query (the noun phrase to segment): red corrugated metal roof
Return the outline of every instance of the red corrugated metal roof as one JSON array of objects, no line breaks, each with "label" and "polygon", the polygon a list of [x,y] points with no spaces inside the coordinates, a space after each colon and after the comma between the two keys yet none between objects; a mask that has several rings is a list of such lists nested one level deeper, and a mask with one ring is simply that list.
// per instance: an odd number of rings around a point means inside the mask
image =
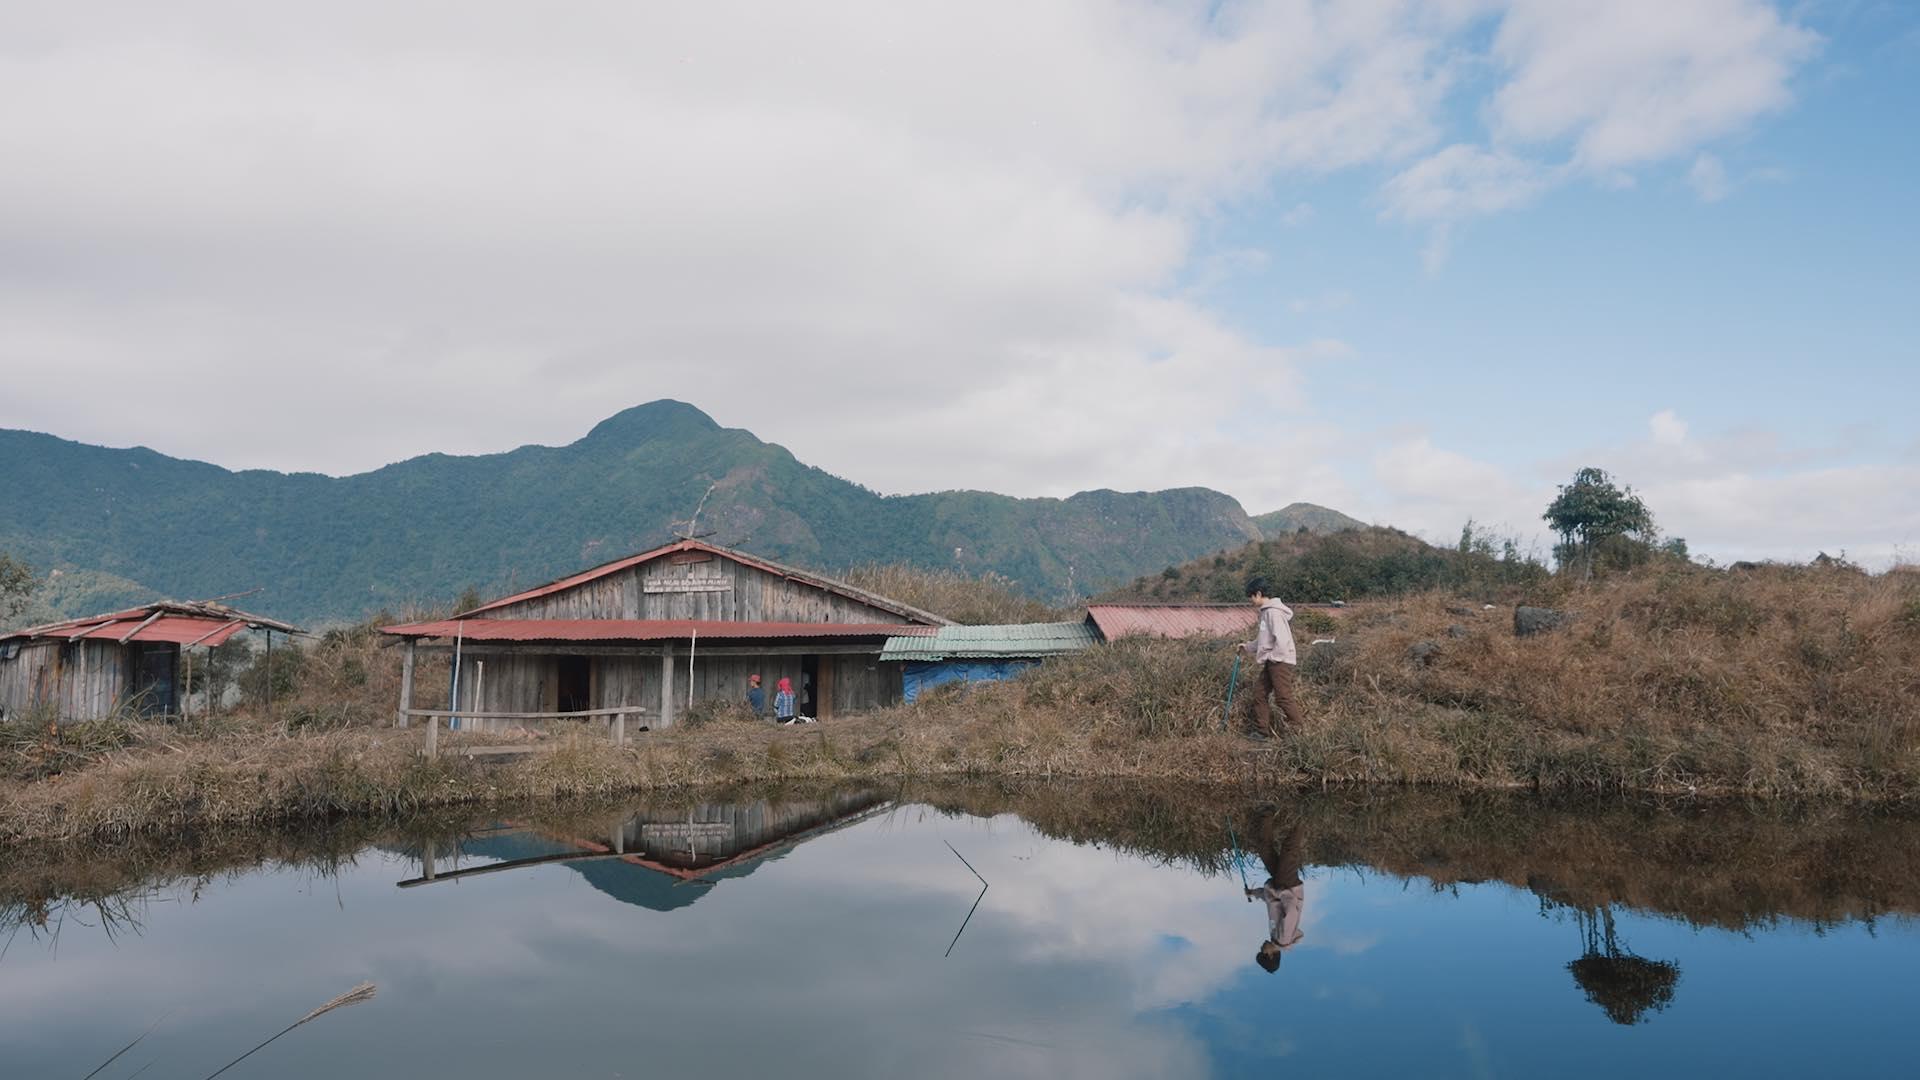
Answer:
[{"label": "red corrugated metal roof", "polygon": [[1089,618],[1096,626],[1105,640],[1112,641],[1125,636],[1144,635],[1163,637],[1207,636],[1220,637],[1242,635],[1252,630],[1257,614],[1251,604],[1207,605],[1147,605],[1099,604],[1088,606]]},{"label": "red corrugated metal roof", "polygon": [[938,616],[827,578],[736,551],[692,540],[682,540],[665,546],[610,562],[547,584],[499,599],[459,614],[463,618],[468,618],[512,604],[564,591],[607,575],[619,572],[663,556],[680,552],[698,551],[725,558],[769,573],[803,582],[929,625],[945,625],[950,621]]},{"label": "red corrugated metal roof", "polygon": [[288,633],[299,632],[289,625],[214,604],[164,602],[124,611],[46,624],[0,635],[0,639],[13,638],[51,638],[118,642],[123,636],[132,642],[217,646],[254,624]]},{"label": "red corrugated metal roof", "polygon": [[886,637],[930,633],[938,628],[928,626],[888,624],[586,619],[582,620],[451,619],[383,627],[381,632],[402,637],[462,638],[475,641],[661,641],[691,639],[763,639],[826,640]]}]

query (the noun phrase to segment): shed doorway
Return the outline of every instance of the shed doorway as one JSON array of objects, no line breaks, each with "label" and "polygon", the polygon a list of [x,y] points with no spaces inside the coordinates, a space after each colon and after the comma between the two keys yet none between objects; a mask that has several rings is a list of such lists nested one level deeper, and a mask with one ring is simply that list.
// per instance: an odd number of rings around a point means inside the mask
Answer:
[{"label": "shed doorway", "polygon": [[802,673],[799,691],[796,695],[798,711],[801,715],[823,720],[832,718],[832,711],[834,670],[832,657],[809,654],[802,657]]},{"label": "shed doorway", "polygon": [[582,712],[592,709],[592,665],[590,656],[561,655],[557,659],[556,687],[557,691],[556,711],[561,713]]},{"label": "shed doorway", "polygon": [[132,671],[132,700],[139,713],[144,716],[170,715],[176,711],[176,691],[175,676],[178,658],[178,646],[169,644],[138,643],[129,647]]}]

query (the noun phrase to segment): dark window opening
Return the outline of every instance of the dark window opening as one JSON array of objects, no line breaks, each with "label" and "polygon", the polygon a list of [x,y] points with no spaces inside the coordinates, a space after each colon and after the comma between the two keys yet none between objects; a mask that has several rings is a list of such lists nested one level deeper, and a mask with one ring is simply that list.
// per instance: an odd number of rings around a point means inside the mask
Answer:
[{"label": "dark window opening", "polygon": [[591,710],[591,658],[583,656],[560,656],[558,660],[557,682],[558,698],[557,711],[562,712],[581,712]]}]

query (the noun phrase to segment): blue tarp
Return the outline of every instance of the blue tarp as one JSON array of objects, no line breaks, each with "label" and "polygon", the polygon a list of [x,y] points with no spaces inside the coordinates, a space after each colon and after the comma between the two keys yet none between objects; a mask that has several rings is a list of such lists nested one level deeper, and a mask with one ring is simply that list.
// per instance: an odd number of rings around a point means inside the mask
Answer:
[{"label": "blue tarp", "polygon": [[951,682],[988,682],[1005,680],[1036,663],[1033,658],[987,660],[977,659],[905,663],[903,670],[903,699],[910,703],[916,701],[920,693]]}]

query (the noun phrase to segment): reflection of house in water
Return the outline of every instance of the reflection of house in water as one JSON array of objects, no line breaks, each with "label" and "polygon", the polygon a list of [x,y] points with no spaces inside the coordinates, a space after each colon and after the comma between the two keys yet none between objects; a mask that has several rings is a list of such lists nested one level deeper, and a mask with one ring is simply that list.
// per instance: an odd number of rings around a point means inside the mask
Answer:
[{"label": "reflection of house in water", "polygon": [[859,822],[885,810],[892,803],[874,792],[855,791],[825,795],[817,798],[701,803],[683,807],[644,810],[626,819],[608,836],[569,835],[568,831],[509,824],[460,840],[459,854],[498,861],[450,870],[440,865],[431,846],[422,852],[422,876],[398,884],[407,887],[538,866],[561,865],[580,874],[594,888],[622,902],[662,912],[689,906],[720,881],[743,877],[801,843]]}]

